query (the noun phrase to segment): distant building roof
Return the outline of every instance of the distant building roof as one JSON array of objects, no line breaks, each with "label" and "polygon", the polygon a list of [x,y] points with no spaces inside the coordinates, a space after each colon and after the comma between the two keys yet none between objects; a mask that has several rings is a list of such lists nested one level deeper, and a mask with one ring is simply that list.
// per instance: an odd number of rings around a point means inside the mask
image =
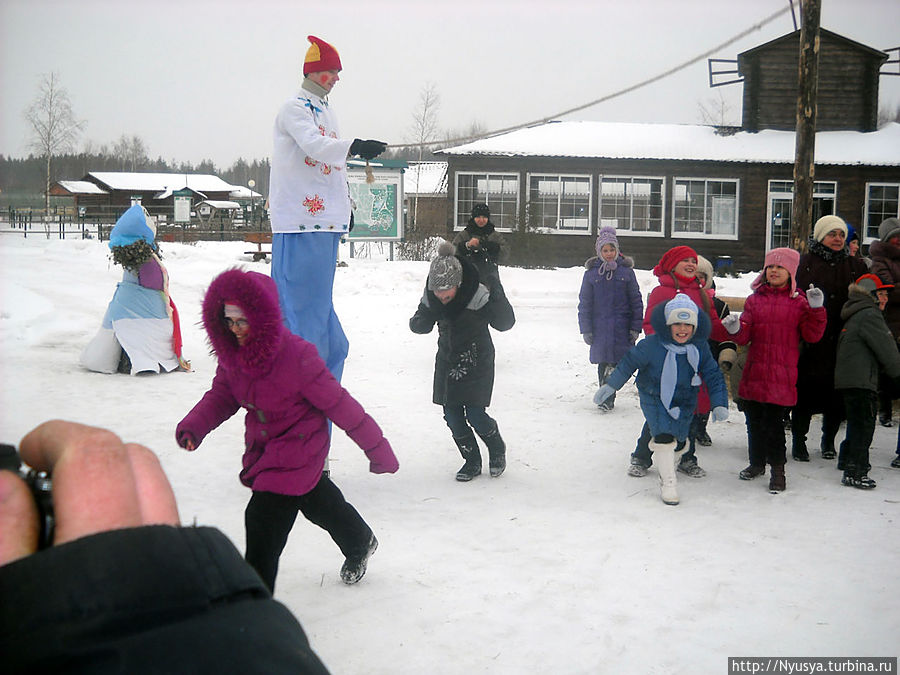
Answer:
[{"label": "distant building roof", "polygon": [[89,177],[115,190],[124,190],[170,192],[186,188],[202,193],[209,192],[231,192],[240,186],[233,186],[215,175],[205,174],[170,173],[140,173],[118,172],[89,172],[85,178]]},{"label": "distant building roof", "polygon": [[[739,132],[729,135],[718,134],[714,127],[693,125],[624,123],[580,121],[556,121],[438,151],[444,155],[529,156],[587,158],[677,160],[690,160],[753,163],[793,163],[795,155],[795,131],[764,130],[757,133]],[[900,165],[900,123],[891,123],[874,132],[830,131],[816,133],[815,160],[817,164],[895,166]]]},{"label": "distant building roof", "polygon": [[409,195],[417,194],[422,195],[447,195],[447,176],[448,162],[412,162],[404,173],[404,194]]},{"label": "distant building roof", "polygon": [[223,210],[237,210],[241,209],[241,204],[232,201],[210,200],[203,200],[196,205],[206,204],[216,209]]},{"label": "distant building roof", "polygon": [[72,194],[95,195],[104,194],[108,194],[107,192],[94,183],[89,181],[59,180],[56,184]]}]

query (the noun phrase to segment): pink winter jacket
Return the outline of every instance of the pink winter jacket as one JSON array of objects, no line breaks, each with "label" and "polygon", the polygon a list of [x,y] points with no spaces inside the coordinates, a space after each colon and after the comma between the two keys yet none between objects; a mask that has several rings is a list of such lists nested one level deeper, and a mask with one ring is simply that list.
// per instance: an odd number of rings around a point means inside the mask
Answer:
[{"label": "pink winter jacket", "polygon": [[819,341],[824,333],[827,319],[825,308],[810,308],[803,291],[796,291],[792,296],[790,285],[779,290],[757,280],[752,286],[755,290],[747,299],[740,317],[740,331],[732,338],[737,344],[750,345],[738,392],[738,398],[792,407],[797,401],[797,379],[800,339],[812,344]]},{"label": "pink winter jacket", "polygon": [[[328,419],[344,430],[365,452],[370,461],[370,470],[375,473],[396,472],[398,464],[390,445],[377,424],[331,374],[320,357],[314,345],[289,332],[282,322],[275,286],[270,277],[258,273],[228,270],[213,281],[203,301],[203,322],[219,362],[211,388],[177,426],[176,439],[183,448],[190,438],[197,447],[207,435],[241,408],[245,408],[245,447],[240,482],[254,490],[301,496],[310,491],[321,478],[330,442]],[[224,306],[226,302],[239,305],[249,321],[250,335],[242,348],[224,323]]]}]

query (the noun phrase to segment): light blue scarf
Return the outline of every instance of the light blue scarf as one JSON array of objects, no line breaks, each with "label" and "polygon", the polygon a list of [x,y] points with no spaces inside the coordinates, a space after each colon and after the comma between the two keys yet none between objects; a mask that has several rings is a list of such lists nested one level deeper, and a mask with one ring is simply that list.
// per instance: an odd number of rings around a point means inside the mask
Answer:
[{"label": "light blue scarf", "polygon": [[667,351],[662,371],[660,387],[661,400],[668,414],[674,419],[678,419],[680,415],[679,407],[671,407],[678,375],[677,360],[677,354],[686,354],[688,362],[692,366],[694,373],[690,385],[700,387],[701,379],[698,373],[699,363],[699,352],[696,346],[692,344],[680,345],[669,343],[662,343]]}]

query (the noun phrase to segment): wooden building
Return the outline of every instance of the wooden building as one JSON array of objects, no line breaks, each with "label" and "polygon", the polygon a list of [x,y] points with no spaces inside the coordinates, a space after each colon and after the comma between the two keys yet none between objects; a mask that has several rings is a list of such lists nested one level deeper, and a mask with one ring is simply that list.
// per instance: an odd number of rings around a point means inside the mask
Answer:
[{"label": "wooden building", "polygon": [[173,222],[175,193],[182,191],[189,191],[193,208],[203,203],[218,204],[222,209],[232,212],[239,211],[241,207],[235,200],[247,198],[247,192],[258,203],[262,201],[262,196],[241,186],[233,186],[215,175],[205,174],[114,172],[90,172],[78,181],[61,180],[53,184],[50,191],[51,197],[64,197],[71,198],[76,209],[87,218],[98,217],[105,221],[116,218],[135,203],[140,203],[154,216],[159,217],[162,222]]},{"label": "wooden building", "polygon": [[[623,251],[635,258],[637,266],[649,269],[671,246],[686,243],[711,260],[743,270],[758,269],[769,247],[790,246],[799,36],[798,31],[741,54],[737,60],[744,79],[744,125],[739,129],[689,125],[585,122],[552,122],[440,151],[448,160],[448,230],[462,229],[475,202],[488,202],[494,223],[510,242],[510,263],[559,266],[578,265],[594,253],[594,241],[599,226],[615,226]],[[889,56],[825,30],[821,32],[819,125],[817,130],[814,219],[834,212],[858,229],[865,244],[872,241],[883,218],[900,215],[900,123],[874,130],[878,91],[878,70]]]}]

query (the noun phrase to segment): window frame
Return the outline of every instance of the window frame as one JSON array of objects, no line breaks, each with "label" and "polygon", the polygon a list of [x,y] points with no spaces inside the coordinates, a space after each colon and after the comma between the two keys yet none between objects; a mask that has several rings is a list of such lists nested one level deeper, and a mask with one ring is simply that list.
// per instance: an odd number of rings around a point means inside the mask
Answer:
[{"label": "window frame", "polygon": [[[675,239],[704,239],[728,241],[738,241],[740,233],[740,208],[741,178],[725,178],[694,176],[672,176],[672,200],[670,228],[670,238]],[[677,232],[675,219],[677,211],[676,202],[679,182],[705,182],[704,199],[704,232]],[[711,183],[729,183],[735,185],[734,204],[734,234],[723,234],[707,233],[706,211],[712,208],[709,199],[718,195],[710,195],[707,186]]]},{"label": "window frame", "polygon": [[860,234],[862,239],[861,243],[866,245],[879,240],[877,236],[873,237],[868,234],[869,229],[871,189],[873,187],[892,187],[897,189],[897,193],[898,212],[892,216],[883,214],[881,220],[873,226],[876,231],[885,218],[896,217],[900,218],[900,182],[874,181],[866,181],[865,185],[864,218],[865,222],[860,225],[864,232]]},{"label": "window frame", "polygon": [[[498,178],[502,180],[515,178],[516,184],[515,196],[516,196],[514,216],[515,224],[511,227],[503,227],[494,220],[492,208],[492,216],[491,221],[499,232],[516,232],[519,225],[519,216],[521,208],[521,173],[514,171],[498,171],[456,170],[454,178],[454,231],[460,231],[464,229],[470,217],[471,207],[463,212],[461,217],[460,208],[460,176],[474,176],[483,177],[487,181]],[[487,192],[485,202],[491,208],[490,192]]]},{"label": "window frame", "polygon": [[[593,175],[589,173],[583,174],[535,171],[526,173],[526,222],[529,222],[529,229],[541,234],[551,234],[592,236],[592,220],[591,215],[593,207]],[[559,213],[563,198],[563,192],[560,188],[556,202],[556,227],[552,228],[544,225],[530,226],[532,202],[530,198],[531,192],[531,182],[534,177],[556,178],[558,186],[562,184],[563,179],[570,178],[582,179],[586,182],[588,190],[587,195],[587,211],[584,229],[563,229],[558,226],[561,220]]]},{"label": "window frame", "polygon": [[637,231],[630,229],[633,221],[633,199],[629,202],[630,220],[628,229],[621,228],[617,223],[616,228],[617,236],[652,237],[657,237],[661,238],[666,236],[667,188],[666,176],[614,174],[598,174],[598,195],[597,224],[598,230],[605,225],[602,218],[603,202],[603,182],[604,178],[615,179],[630,179],[629,185],[633,185],[635,180],[644,181],[659,181],[661,185],[660,195],[662,212],[659,219],[660,227],[659,231]]}]

